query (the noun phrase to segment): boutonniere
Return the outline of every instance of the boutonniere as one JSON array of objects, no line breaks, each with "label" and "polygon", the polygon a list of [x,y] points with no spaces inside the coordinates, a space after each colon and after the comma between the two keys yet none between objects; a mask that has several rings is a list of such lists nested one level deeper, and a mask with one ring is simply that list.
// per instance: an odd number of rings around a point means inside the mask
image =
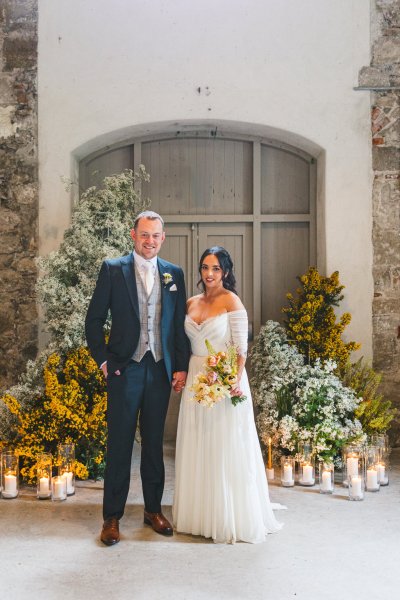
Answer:
[{"label": "boutonniere", "polygon": [[165,287],[173,281],[173,278],[171,274],[167,272],[164,272],[163,275],[163,283]]}]

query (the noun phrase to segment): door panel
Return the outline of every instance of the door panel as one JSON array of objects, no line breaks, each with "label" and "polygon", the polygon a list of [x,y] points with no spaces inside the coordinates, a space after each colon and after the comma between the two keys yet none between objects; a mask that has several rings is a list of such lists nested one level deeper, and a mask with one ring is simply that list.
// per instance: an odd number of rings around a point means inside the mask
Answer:
[{"label": "door panel", "polygon": [[223,246],[230,254],[233,262],[238,294],[246,308],[248,312],[250,328],[253,320],[253,298],[252,239],[252,226],[250,223],[240,224],[214,223],[212,224],[200,224],[199,229],[199,256],[209,247],[217,245]]}]

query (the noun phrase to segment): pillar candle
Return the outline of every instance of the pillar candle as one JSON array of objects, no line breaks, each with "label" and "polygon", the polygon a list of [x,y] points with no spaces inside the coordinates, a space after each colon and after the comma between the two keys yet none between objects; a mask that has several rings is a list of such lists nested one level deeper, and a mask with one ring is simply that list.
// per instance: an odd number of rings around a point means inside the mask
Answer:
[{"label": "pillar candle", "polygon": [[293,478],[293,472],[292,467],[290,464],[286,464],[284,465],[283,476],[283,481],[287,483],[292,482]]},{"label": "pillar candle", "polygon": [[379,482],[385,482],[385,466],[383,463],[379,463],[376,465],[377,473],[377,477]]},{"label": "pillar candle", "polygon": [[65,480],[61,477],[54,477],[53,482],[53,499],[63,499],[65,496]]},{"label": "pillar candle", "polygon": [[313,481],[313,476],[312,478],[313,473],[313,469],[311,465],[303,465],[302,470],[302,482],[305,483],[312,483]]},{"label": "pillar candle", "polygon": [[39,480],[39,496],[48,496],[50,491],[49,482],[49,478],[47,477],[41,477]]},{"label": "pillar candle", "polygon": [[353,476],[351,479],[351,485],[350,492],[352,497],[357,497],[362,495],[361,477],[357,476]]},{"label": "pillar candle", "polygon": [[15,475],[9,474],[4,476],[4,495],[9,495],[7,496],[12,497],[17,495],[17,479]]},{"label": "pillar candle", "polygon": [[73,473],[68,471],[69,472],[65,471],[62,475],[66,481],[67,487],[67,494],[73,494],[74,492],[73,477]]},{"label": "pillar candle", "polygon": [[367,489],[370,490],[374,490],[378,489],[378,473],[376,469],[372,468],[371,469],[367,469]]},{"label": "pillar candle", "polygon": [[357,476],[358,474],[358,457],[348,457],[347,460],[347,475],[350,476]]},{"label": "pillar candle", "polygon": [[324,471],[322,472],[321,489],[324,491],[331,491],[333,486],[332,485],[331,472],[329,471]]}]

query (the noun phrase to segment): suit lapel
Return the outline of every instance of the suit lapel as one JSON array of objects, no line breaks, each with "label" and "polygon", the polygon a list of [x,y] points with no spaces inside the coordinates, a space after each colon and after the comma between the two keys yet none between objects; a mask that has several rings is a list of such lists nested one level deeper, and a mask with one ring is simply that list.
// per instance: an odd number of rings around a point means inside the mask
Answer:
[{"label": "suit lapel", "polygon": [[128,291],[129,296],[134,309],[139,320],[140,318],[139,314],[138,297],[136,283],[135,275],[133,254],[132,253],[121,260],[122,270],[124,276]]},{"label": "suit lapel", "polygon": [[158,270],[160,278],[161,290],[161,295],[162,309],[161,318],[162,322],[165,315],[165,310],[167,309],[169,297],[167,289],[164,283],[164,274],[168,269],[167,265],[162,259],[158,258],[157,260]]}]

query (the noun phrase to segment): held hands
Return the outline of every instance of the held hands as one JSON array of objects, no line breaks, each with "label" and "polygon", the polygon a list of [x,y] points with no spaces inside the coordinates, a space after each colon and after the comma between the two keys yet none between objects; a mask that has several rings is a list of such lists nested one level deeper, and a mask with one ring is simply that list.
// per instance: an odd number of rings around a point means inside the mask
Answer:
[{"label": "held hands", "polygon": [[[107,378],[108,374],[107,366],[107,362],[106,362],[101,365],[101,369],[103,372],[105,378]],[[119,376],[121,374],[119,370],[117,370],[116,372],[115,370],[115,375]]]},{"label": "held hands", "polygon": [[179,393],[180,392],[181,392],[184,387],[186,382],[187,372],[182,371],[180,372],[175,372],[173,373],[172,386],[175,392]]}]

